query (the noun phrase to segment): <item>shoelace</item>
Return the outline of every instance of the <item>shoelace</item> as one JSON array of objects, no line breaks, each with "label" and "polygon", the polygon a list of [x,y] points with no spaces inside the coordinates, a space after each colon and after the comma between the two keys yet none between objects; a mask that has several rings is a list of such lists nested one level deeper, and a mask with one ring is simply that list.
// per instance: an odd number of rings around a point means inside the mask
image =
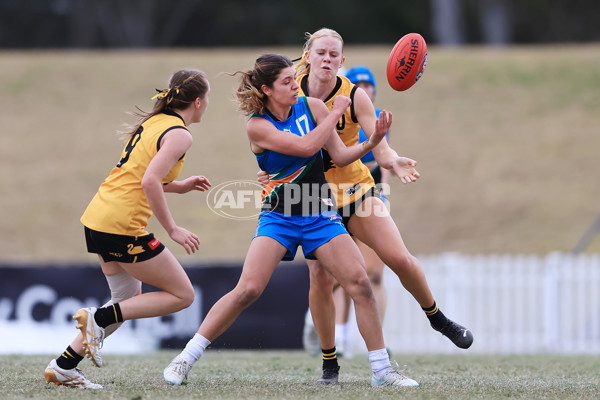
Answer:
[{"label": "shoelace", "polygon": [[75,370],[79,375],[80,376],[79,379],[81,384],[86,384],[86,383],[88,380],[86,376],[85,375],[82,370],[76,367],[75,366]]},{"label": "shoelace", "polygon": [[99,348],[97,349],[102,349],[103,345],[104,335],[104,329],[103,329],[99,327],[98,328],[100,331],[100,335],[95,337],[92,337],[92,344],[97,346]]},{"label": "shoelace", "polygon": [[175,372],[179,375],[184,375],[187,379],[187,373],[188,375],[189,368],[187,367],[189,363],[185,360],[181,359],[178,360],[173,362]]},{"label": "shoelace", "polygon": [[[85,375],[82,370],[77,367],[75,367],[76,373],[77,371],[80,376],[77,379],[77,383],[80,385],[84,385],[85,388],[90,387],[95,384],[89,381]],[[90,386],[86,386],[89,385],[91,385]]]},{"label": "shoelace", "polygon": [[399,375],[395,378],[396,382],[398,380],[402,381],[403,380],[410,379],[404,375],[403,374],[406,369],[407,369],[407,365],[403,365],[403,367],[400,371],[399,368],[400,368],[398,363],[395,360],[391,362],[392,364],[392,369],[387,373],[390,374]]}]

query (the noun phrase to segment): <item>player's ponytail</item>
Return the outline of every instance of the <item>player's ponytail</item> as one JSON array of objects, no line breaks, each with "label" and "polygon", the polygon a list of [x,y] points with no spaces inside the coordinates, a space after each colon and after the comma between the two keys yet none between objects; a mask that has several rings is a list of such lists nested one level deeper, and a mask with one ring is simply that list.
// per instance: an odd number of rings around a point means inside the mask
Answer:
[{"label": "player's ponytail", "polygon": [[183,69],[174,73],[170,79],[168,89],[161,90],[156,88],[157,94],[151,98],[156,101],[151,112],[144,112],[136,106],[137,112],[133,113],[141,118],[135,126],[129,127],[126,133],[129,136],[135,133],[138,129],[140,125],[153,116],[168,110],[181,110],[186,108],[198,98],[204,98],[208,92],[209,86],[208,80],[204,72],[194,69]]},{"label": "player's ponytail", "polygon": [[293,65],[289,58],[276,54],[266,54],[259,57],[256,61],[253,69],[244,71],[238,71],[229,75],[240,75],[240,82],[237,90],[235,94],[238,102],[238,109],[248,116],[255,114],[265,114],[267,97],[262,90],[262,86],[272,87],[273,83],[277,78],[282,70]]}]

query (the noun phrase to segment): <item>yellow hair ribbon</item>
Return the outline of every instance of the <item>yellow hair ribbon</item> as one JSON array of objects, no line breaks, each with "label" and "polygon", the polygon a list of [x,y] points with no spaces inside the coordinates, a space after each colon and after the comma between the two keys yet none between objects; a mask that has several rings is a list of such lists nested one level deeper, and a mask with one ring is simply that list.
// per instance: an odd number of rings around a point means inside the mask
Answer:
[{"label": "yellow hair ribbon", "polygon": [[179,88],[174,88],[170,89],[166,89],[161,91],[158,89],[155,90],[160,93],[152,97],[152,101],[158,98],[164,98],[168,97],[167,100],[167,104],[168,104],[172,101],[174,96],[179,94]]},{"label": "yellow hair ribbon", "polygon": [[151,98],[151,100],[155,100],[159,98],[165,98],[169,93],[170,89],[158,90],[160,89],[154,89],[159,93],[157,94]]}]

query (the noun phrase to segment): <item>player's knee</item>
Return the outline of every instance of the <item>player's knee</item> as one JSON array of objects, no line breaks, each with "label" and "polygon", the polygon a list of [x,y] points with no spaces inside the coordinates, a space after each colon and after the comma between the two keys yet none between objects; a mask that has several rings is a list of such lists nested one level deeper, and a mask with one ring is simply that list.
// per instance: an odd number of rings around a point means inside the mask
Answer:
[{"label": "player's knee", "polygon": [[237,296],[237,300],[240,305],[245,308],[251,304],[259,298],[262,293],[263,289],[259,286],[250,284],[243,287],[239,292]]},{"label": "player's knee", "polygon": [[193,288],[194,287],[190,285],[190,287],[181,292],[179,296],[180,300],[181,308],[182,309],[189,307],[193,302],[195,298],[195,293]]},{"label": "player's knee", "polygon": [[368,277],[369,276],[363,275],[365,276],[361,276],[357,281],[357,284],[360,289],[361,293],[361,294],[369,296],[372,295],[372,289],[370,281]]},{"label": "player's knee", "polygon": [[105,306],[118,303],[140,294],[141,292],[142,282],[133,277],[126,272],[122,272],[118,274],[106,277],[111,293],[111,300],[104,305]]},{"label": "player's knee", "polygon": [[401,253],[403,254],[396,255],[393,260],[393,263],[390,263],[396,273],[400,273],[409,274],[413,272],[418,268],[419,264],[418,259],[409,253]]},{"label": "player's knee", "polygon": [[372,289],[369,278],[366,274],[362,274],[359,276],[355,277],[346,289],[355,302],[367,300],[373,297]]},{"label": "player's knee", "polygon": [[383,276],[382,271],[368,271],[368,276],[372,286],[379,286],[382,284],[382,280]]}]

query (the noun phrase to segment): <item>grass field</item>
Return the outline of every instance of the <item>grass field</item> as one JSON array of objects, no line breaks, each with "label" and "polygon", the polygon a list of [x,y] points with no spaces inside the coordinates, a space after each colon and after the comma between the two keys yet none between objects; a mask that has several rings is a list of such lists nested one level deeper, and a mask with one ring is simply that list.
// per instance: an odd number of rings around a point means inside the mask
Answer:
[{"label": "grass field", "polygon": [[[496,48],[471,47],[450,49],[430,47],[426,73],[415,87],[400,94],[386,86],[384,71],[390,46],[345,46],[346,66],[365,64],[373,68],[378,84],[376,104],[394,113],[390,142],[399,153],[416,159],[422,178],[415,184],[404,186],[396,180],[392,183],[391,211],[409,249],[416,254],[436,254],[447,251],[470,253],[545,253],[571,250],[598,214],[600,149],[600,44]],[[210,104],[203,123],[191,127],[195,140],[181,175],[205,174],[214,185],[231,180],[254,180],[257,166],[249,150],[244,128],[245,118],[238,113],[232,98],[237,79],[220,73],[249,68],[259,54],[269,51],[296,57],[300,52],[300,43],[294,48],[205,49],[141,51],[116,51],[0,52],[0,104],[2,120],[0,207],[4,213],[0,235],[0,261],[38,262],[88,260],[95,262],[95,257],[86,254],[79,217],[124,147],[114,132],[136,120],[126,114],[138,106],[148,111],[155,88],[163,88],[169,75],[178,68],[193,66],[206,70],[212,85]],[[200,235],[201,253],[189,258],[164,233],[154,220],[149,227],[184,261],[240,260],[245,254],[256,221],[227,220],[210,212],[203,193],[168,197],[176,222]],[[600,252],[599,237],[587,251]]]},{"label": "grass field", "polygon": [[[449,251],[469,253],[544,253],[570,250],[600,212],[598,174],[600,170],[600,44],[583,46],[443,49],[430,47],[428,68],[422,80],[407,93],[395,93],[385,85],[384,72],[389,46],[346,47],[347,66],[365,64],[372,67],[379,82],[376,104],[395,113],[390,142],[399,153],[417,159],[422,177],[415,185],[392,184],[391,211],[411,252],[433,254]],[[155,88],[163,88],[168,75],[178,68],[192,66],[206,71],[212,84],[211,103],[203,123],[191,127],[195,140],[181,175],[204,174],[215,184],[235,179],[255,180],[256,164],[248,149],[243,117],[236,111],[231,95],[237,80],[219,73],[248,68],[259,54],[272,50],[295,58],[301,47],[293,48],[215,49],[166,51],[50,52],[0,52],[0,102],[3,134],[0,149],[0,208],[3,212],[0,234],[0,262],[51,262],[96,261],[95,256],[86,254],[79,217],[118,157],[123,145],[115,134],[123,122],[135,122],[126,114],[137,106],[147,110]],[[398,355],[394,357],[421,386],[413,389],[371,388],[368,362],[361,356],[342,361],[341,384],[333,387],[314,386],[321,362],[301,352],[209,351],[192,371],[188,385],[173,388],[162,381],[162,370],[175,353],[161,352],[140,356],[106,356],[106,368],[93,369],[87,360],[81,363],[90,379],[105,386],[103,392],[83,392],[44,384],[43,370],[52,356],[0,356],[0,399],[232,399],[395,398],[418,399],[600,399],[599,357],[533,356],[474,356]],[[177,223],[200,235],[201,253],[188,258],[153,220],[150,227],[184,263],[243,259],[256,221],[227,220],[208,211],[204,193],[168,198]],[[596,239],[587,251],[600,253],[600,238]]]},{"label": "grass field", "polygon": [[51,356],[1,356],[0,361],[0,383],[3,399],[131,399],[135,400],[150,399],[312,399],[325,398],[348,399],[507,399],[596,399],[600,397],[600,381],[598,377],[600,362],[597,357],[571,356],[503,356],[398,355],[394,358],[402,365],[409,365],[405,374],[421,383],[418,388],[374,388],[370,386],[370,367],[365,357],[357,356],[351,359],[341,359],[340,385],[319,387],[313,383],[320,374],[320,360],[300,351],[223,351],[209,350],[191,371],[188,384],[178,387],[168,386],[162,379],[162,370],[176,353],[164,351],[141,356],[106,356],[106,365],[101,369],[93,368],[86,359],[81,363],[89,379],[105,386],[103,391],[82,391],[46,384],[42,373]]}]

